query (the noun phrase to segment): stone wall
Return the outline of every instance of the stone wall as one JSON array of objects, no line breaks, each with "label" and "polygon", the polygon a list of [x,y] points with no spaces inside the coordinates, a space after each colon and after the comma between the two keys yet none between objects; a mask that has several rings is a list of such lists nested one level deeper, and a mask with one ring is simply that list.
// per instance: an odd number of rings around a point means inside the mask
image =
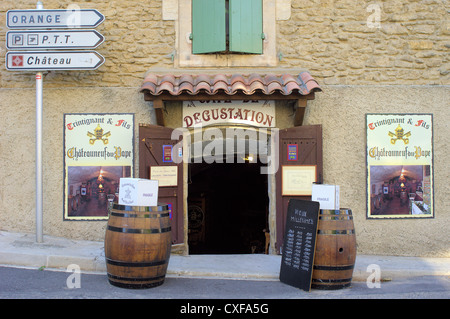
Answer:
[{"label": "stone wall", "polygon": [[[277,15],[283,15],[282,19],[277,19],[277,47],[278,67],[306,68],[322,84],[422,84],[433,85],[450,83],[450,64],[448,57],[450,42],[450,23],[448,19],[449,5],[439,0],[366,1],[340,0],[273,0],[277,7]],[[163,1],[145,1],[129,0],[124,1],[86,1],[79,4],[82,9],[96,8],[105,16],[105,21],[96,29],[105,36],[105,42],[96,50],[106,58],[105,64],[95,71],[75,72],[51,72],[46,76],[45,87],[97,86],[102,87],[139,87],[145,73],[152,67],[173,67],[172,55],[176,53],[176,25],[178,21],[171,19],[163,20]],[[3,0],[0,4],[0,55],[5,55],[6,11],[10,9],[35,9],[35,1],[23,1]],[[4,67],[4,59],[0,59],[0,87],[34,87],[34,77],[18,72],[7,72]],[[65,9],[72,1],[46,0],[44,4],[46,9]],[[165,11],[170,10],[169,3],[176,8],[177,0],[166,1]],[[368,11],[368,4],[376,5]],[[376,24],[378,16],[379,29]]]},{"label": "stone wall", "polygon": [[[142,82],[145,72],[150,68],[157,65],[169,67],[173,65],[171,58],[166,56],[172,52],[175,40],[174,21],[162,21],[162,1],[148,0],[144,1],[134,0],[120,1],[92,1],[74,2],[82,9],[96,9],[105,16],[105,21],[95,29],[105,37],[105,42],[95,50],[105,57],[105,63],[96,71],[66,71],[50,72],[45,75],[44,82],[44,87],[138,87]],[[0,4],[0,53],[2,57],[0,61],[0,88],[34,87],[34,78],[33,73],[15,72],[6,71],[4,66],[5,44],[5,35],[8,30],[6,26],[6,11],[12,9],[36,9],[36,1],[21,1],[2,0]],[[74,1],[58,0],[43,0],[44,8],[51,9],[65,9]]]},{"label": "stone wall", "polygon": [[[278,46],[282,56],[281,64],[287,66],[301,66],[310,70],[311,74],[325,84],[449,84],[450,64],[448,58],[450,43],[450,23],[448,19],[448,5],[443,1],[393,1],[322,0],[318,1],[304,0],[292,0],[291,19],[278,22]],[[379,27],[375,26],[377,12],[379,15]],[[376,4],[380,10],[371,6],[367,12],[368,4]]]}]

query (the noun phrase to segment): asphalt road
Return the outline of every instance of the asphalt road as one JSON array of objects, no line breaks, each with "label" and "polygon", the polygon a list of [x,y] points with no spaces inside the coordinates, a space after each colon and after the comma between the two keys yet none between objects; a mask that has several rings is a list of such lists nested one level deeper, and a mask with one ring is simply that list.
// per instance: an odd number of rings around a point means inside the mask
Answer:
[{"label": "asphalt road", "polygon": [[[262,318],[269,317],[265,312],[274,313],[275,309],[290,307],[295,309],[305,300],[313,300],[372,299],[388,300],[407,299],[422,300],[450,298],[450,278],[443,276],[428,276],[409,278],[395,279],[381,283],[379,288],[369,288],[366,282],[353,282],[351,287],[334,291],[313,290],[306,292],[277,281],[260,281],[182,278],[167,278],[162,286],[148,289],[126,289],[113,286],[108,282],[106,275],[102,274],[89,274],[73,272],[27,269],[7,267],[0,267],[0,299],[55,299],[59,300],[88,299],[141,299],[149,301],[159,300],[158,305],[168,305],[168,311],[172,313],[196,312],[205,311],[202,315],[209,316],[217,314],[227,315],[232,312],[241,314],[246,311],[252,313],[259,312]],[[215,306],[215,311],[209,309],[201,305]],[[214,302],[206,300],[215,298]]]}]

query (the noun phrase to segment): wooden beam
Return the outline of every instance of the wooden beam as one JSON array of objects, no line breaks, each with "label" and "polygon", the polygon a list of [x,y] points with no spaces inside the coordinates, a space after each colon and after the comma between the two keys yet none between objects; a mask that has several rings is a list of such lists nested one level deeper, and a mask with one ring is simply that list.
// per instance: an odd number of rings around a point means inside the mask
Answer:
[{"label": "wooden beam", "polygon": [[155,110],[156,118],[157,125],[164,126],[165,126],[164,115],[164,103],[162,99],[156,99],[154,100],[153,101],[153,106]]},{"label": "wooden beam", "polygon": [[311,92],[311,93],[305,96],[307,100],[314,100],[315,98],[315,92]]},{"label": "wooden beam", "polygon": [[164,115],[164,101],[198,101],[221,100],[221,101],[228,100],[274,100],[291,101],[295,102],[294,109],[295,115],[294,122],[294,126],[301,126],[303,122],[305,112],[308,100],[314,100],[315,96],[313,92],[307,95],[302,96],[294,95],[284,95],[280,93],[274,93],[270,95],[259,93],[248,95],[241,93],[237,93],[234,95],[229,95],[222,93],[211,95],[204,93],[202,93],[195,95],[184,94],[176,96],[169,94],[165,94],[156,96],[152,95],[148,92],[144,92],[144,97],[145,101],[153,101],[153,105],[155,110],[156,115],[157,125],[165,126]]},{"label": "wooden beam", "polygon": [[307,104],[307,99],[298,99],[296,102],[294,107],[295,109],[294,126],[301,126],[303,122],[305,112]]}]

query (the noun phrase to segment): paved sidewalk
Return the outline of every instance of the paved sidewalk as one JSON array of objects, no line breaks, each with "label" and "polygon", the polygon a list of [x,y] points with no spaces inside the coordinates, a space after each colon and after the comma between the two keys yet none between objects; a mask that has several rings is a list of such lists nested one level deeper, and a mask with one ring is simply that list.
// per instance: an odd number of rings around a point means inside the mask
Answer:
[{"label": "paved sidewalk", "polygon": [[[68,265],[77,264],[83,272],[106,273],[106,266],[104,256],[104,242],[74,240],[44,235],[44,243],[36,243],[35,234],[15,233],[0,231],[0,265],[5,265],[36,268],[44,267],[54,269],[66,270]],[[259,280],[278,280],[281,260],[281,256],[257,254],[249,255],[194,255],[184,256],[171,254],[167,273],[167,277],[216,278]],[[429,258],[361,255],[357,255],[353,276],[353,281],[366,281],[368,276],[373,272],[367,266],[374,264],[380,267],[382,280],[390,280],[400,277],[435,275],[450,276],[450,258]]]}]

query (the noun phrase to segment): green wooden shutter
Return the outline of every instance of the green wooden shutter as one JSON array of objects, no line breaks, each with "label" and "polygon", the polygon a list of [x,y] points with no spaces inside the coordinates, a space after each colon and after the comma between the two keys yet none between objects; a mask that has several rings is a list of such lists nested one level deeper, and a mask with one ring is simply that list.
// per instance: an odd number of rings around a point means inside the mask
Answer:
[{"label": "green wooden shutter", "polygon": [[237,52],[241,52],[257,54],[262,54],[263,50],[262,27],[263,24],[262,19],[262,0],[229,0],[230,44],[230,51]]},{"label": "green wooden shutter", "polygon": [[226,35],[225,12],[225,0],[192,0],[192,53],[196,54],[226,51]]}]

